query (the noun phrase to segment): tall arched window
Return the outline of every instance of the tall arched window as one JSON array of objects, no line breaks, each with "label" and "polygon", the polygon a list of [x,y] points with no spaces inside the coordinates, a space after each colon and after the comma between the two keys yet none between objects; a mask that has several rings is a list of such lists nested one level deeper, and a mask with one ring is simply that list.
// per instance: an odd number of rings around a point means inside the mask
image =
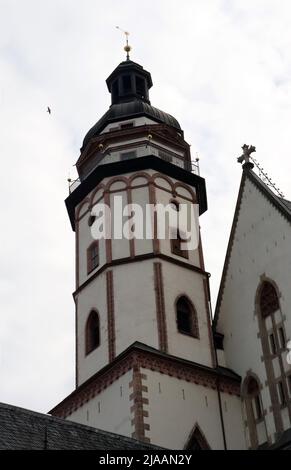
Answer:
[{"label": "tall arched window", "polygon": [[261,288],[260,299],[260,307],[261,313],[264,318],[271,314],[275,312],[279,309],[279,302],[277,294],[275,289],[273,285],[269,282],[265,281],[262,286]]},{"label": "tall arched window", "polygon": [[247,397],[251,399],[252,401],[253,413],[256,420],[260,420],[263,416],[261,402],[260,395],[260,391],[258,383],[253,377],[250,377],[247,384]]},{"label": "tall arched window", "polygon": [[197,314],[195,309],[193,305],[186,296],[182,296],[177,300],[176,305],[176,316],[177,328],[180,333],[190,335],[196,338],[199,338],[199,332]]},{"label": "tall arched window", "polygon": [[254,449],[258,447],[258,445],[263,444],[267,439],[266,429],[264,419],[264,412],[261,397],[259,384],[256,378],[252,376],[248,376],[245,380],[243,385],[242,394],[244,399],[245,409],[247,420],[248,434],[249,432],[250,447]]},{"label": "tall arched window", "polygon": [[274,282],[270,280],[264,280],[258,290],[257,304],[258,322],[264,361],[269,389],[272,405],[274,419],[277,432],[282,432],[284,427],[283,424],[284,418],[283,413],[285,413],[284,408],[289,408],[289,413],[291,413],[291,391],[288,386],[288,372],[285,359],[286,351],[286,338],[284,322],[284,317],[281,310],[278,293]]},{"label": "tall arched window", "polygon": [[87,320],[86,326],[85,337],[85,348],[86,356],[100,345],[100,325],[99,316],[97,312],[95,311],[91,311]]},{"label": "tall arched window", "polygon": [[187,259],[189,258],[189,253],[187,249],[183,249],[182,247],[187,243],[188,239],[185,239],[185,234],[183,233],[178,229],[176,230],[175,230],[173,234],[173,238],[170,239],[171,245],[171,252],[176,255]]}]

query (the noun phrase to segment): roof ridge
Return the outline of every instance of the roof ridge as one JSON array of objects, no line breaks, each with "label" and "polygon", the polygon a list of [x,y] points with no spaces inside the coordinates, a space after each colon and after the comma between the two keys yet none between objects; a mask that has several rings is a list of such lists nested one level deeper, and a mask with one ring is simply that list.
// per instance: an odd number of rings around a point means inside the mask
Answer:
[{"label": "roof ridge", "polygon": [[285,198],[274,193],[274,192],[253,170],[249,170],[248,173],[250,177],[250,178],[265,195],[269,196],[275,204],[274,205],[280,210],[284,212],[287,217],[287,218],[291,223],[291,208],[284,202],[288,202],[291,203],[291,202],[286,199]]}]

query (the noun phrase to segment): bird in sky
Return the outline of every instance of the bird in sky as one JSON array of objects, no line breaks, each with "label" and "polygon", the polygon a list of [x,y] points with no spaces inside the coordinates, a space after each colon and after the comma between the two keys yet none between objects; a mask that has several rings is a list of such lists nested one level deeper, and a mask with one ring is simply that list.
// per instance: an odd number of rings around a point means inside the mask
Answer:
[{"label": "bird in sky", "polygon": [[47,107],[47,111],[50,115],[51,114],[51,110],[50,107]]}]

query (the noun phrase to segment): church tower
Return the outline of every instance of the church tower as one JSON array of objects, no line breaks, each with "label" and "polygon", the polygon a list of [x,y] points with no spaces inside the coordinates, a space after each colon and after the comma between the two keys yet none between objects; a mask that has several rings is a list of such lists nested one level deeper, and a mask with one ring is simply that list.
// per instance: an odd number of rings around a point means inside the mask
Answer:
[{"label": "church tower", "polygon": [[[241,378],[227,369],[217,365],[212,333],[209,287],[209,273],[205,271],[200,236],[198,245],[189,250],[182,248],[182,238],[180,233],[173,239],[159,237],[157,232],[158,214],[151,217],[151,237],[146,237],[144,225],[142,237],[124,236],[124,231],[118,238],[111,228],[109,237],[97,239],[91,236],[99,215],[93,209],[99,204],[104,204],[111,209],[111,219],[121,222],[126,205],[136,204],[147,214],[146,206],[169,205],[179,213],[181,205],[198,205],[200,217],[207,209],[205,181],[191,165],[190,147],[178,122],[174,117],[152,106],[149,97],[149,91],[152,86],[151,74],[128,57],[111,74],[106,81],[111,97],[111,107],[85,136],[80,156],[76,164],[79,178],[72,186],[66,204],[72,227],[76,237],[76,286],[74,294],[76,322],[76,390],[51,411],[53,415],[146,441],[172,449],[222,448],[243,448],[244,438],[242,432],[239,394]],[[135,231],[138,227],[128,225],[128,231]],[[237,433],[230,432],[235,426]],[[123,221],[128,221],[129,212]]]}]

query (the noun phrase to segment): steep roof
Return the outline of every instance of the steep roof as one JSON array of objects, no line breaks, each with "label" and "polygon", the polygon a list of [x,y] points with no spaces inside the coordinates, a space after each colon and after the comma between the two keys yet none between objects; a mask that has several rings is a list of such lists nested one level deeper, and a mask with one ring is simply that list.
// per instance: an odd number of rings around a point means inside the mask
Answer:
[{"label": "steep roof", "polygon": [[0,403],[0,450],[43,450],[47,449],[54,450],[142,450],[161,449],[158,447],[144,443],[131,438],[100,430],[94,428],[69,421],[6,404]]},{"label": "steep roof", "polygon": [[225,284],[234,238],[238,221],[241,203],[246,179],[249,179],[257,188],[269,201],[286,219],[291,224],[291,202],[288,200],[278,196],[263,182],[259,176],[255,174],[252,170],[253,165],[251,163],[243,165],[243,172],[240,185],[234,216],[227,248],[218,295],[217,299],[213,324],[213,329],[216,330],[220,308],[224,291]]}]

